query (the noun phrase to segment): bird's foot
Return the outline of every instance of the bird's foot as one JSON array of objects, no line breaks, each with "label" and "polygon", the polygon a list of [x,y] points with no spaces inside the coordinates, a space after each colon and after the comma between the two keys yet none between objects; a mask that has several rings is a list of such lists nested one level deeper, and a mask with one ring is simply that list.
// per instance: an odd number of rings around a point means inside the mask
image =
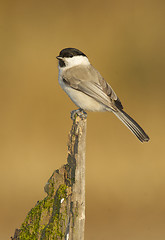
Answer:
[{"label": "bird's foot", "polygon": [[82,119],[86,119],[87,118],[87,114],[83,109],[79,108],[79,109],[71,111],[71,119],[74,120],[76,120],[74,119],[78,116]]}]

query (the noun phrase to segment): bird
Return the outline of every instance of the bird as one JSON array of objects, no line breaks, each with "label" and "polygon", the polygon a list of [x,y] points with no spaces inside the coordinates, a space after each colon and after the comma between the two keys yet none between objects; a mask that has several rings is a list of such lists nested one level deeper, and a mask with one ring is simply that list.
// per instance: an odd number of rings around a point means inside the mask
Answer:
[{"label": "bird", "polygon": [[117,116],[128,128],[141,142],[148,142],[150,138],[135,120],[131,117],[123,110],[123,106],[120,100],[110,85],[105,80],[97,70],[93,67],[88,58],[83,52],[75,48],[63,48],[57,57],[58,61],[58,68],[59,72],[58,77],[58,81],[61,87],[75,104],[81,109],[79,110],[94,112],[104,112],[106,111],[111,112]]}]

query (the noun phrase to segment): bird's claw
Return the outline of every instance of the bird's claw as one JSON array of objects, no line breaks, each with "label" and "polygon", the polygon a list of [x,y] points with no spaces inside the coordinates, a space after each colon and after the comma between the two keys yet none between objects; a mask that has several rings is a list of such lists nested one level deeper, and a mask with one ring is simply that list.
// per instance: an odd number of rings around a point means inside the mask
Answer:
[{"label": "bird's claw", "polygon": [[86,119],[87,118],[87,114],[83,109],[79,108],[79,109],[71,111],[71,119],[74,120],[76,120],[74,119],[78,116],[82,119]]}]

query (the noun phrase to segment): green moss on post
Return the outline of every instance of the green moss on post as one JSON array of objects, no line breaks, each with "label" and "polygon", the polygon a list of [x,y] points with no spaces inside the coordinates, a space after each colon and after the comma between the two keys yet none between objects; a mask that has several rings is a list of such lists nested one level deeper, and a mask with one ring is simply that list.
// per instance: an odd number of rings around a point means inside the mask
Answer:
[{"label": "green moss on post", "polygon": [[68,157],[67,161],[68,163],[57,170],[53,173],[45,187],[45,191],[48,195],[42,200],[37,202],[34,208],[29,212],[21,226],[20,229],[16,229],[14,237],[11,238],[14,240],[58,240],[62,239],[63,240],[67,239],[72,240],[84,240],[85,207],[85,147],[86,125],[86,119],[83,119],[78,116],[75,117],[72,128],[70,132],[68,146]]}]

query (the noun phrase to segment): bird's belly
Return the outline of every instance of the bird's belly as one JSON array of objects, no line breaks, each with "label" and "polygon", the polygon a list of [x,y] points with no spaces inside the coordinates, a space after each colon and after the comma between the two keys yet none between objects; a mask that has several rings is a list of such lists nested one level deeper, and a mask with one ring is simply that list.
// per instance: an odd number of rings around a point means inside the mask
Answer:
[{"label": "bird's belly", "polygon": [[69,86],[64,85],[66,86],[62,88],[64,89],[64,90],[73,102],[80,108],[81,108],[86,111],[106,111],[106,107],[101,103],[100,103],[93,98],[80,91],[74,89]]}]

